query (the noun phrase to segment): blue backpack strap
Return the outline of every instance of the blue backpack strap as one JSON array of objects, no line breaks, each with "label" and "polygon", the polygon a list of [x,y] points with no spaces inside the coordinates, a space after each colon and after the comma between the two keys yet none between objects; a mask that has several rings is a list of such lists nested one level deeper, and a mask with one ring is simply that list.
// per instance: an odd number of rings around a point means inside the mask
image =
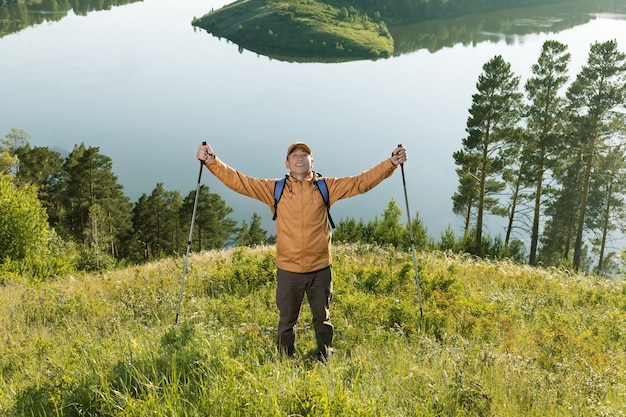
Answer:
[{"label": "blue backpack strap", "polygon": [[281,197],[284,190],[285,183],[288,176],[284,175],[286,176],[280,179],[275,183],[274,194],[274,214],[272,220],[276,221],[277,215],[277,209],[278,203]]},{"label": "blue backpack strap", "polygon": [[332,217],[330,213],[330,207],[329,194],[327,186],[323,178],[319,177],[315,183],[323,198],[327,210],[329,222],[332,228],[334,229],[335,225],[332,219]]}]

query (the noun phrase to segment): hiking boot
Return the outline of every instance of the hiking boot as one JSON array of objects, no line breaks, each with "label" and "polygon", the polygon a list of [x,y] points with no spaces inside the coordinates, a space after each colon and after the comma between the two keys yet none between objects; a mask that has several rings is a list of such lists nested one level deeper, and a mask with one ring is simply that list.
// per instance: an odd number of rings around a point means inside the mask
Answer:
[{"label": "hiking boot", "polygon": [[328,346],[325,350],[321,350],[317,352],[317,360],[323,363],[327,363],[330,359],[334,353],[334,349]]}]

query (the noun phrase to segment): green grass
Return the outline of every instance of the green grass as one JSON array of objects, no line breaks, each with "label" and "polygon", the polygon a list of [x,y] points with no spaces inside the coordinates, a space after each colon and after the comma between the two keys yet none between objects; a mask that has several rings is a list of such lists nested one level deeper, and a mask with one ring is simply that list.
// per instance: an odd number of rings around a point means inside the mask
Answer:
[{"label": "green grass", "polygon": [[81,275],[38,284],[12,280],[0,288],[0,415],[5,416],[546,416],[626,416],[626,282],[585,276],[435,252],[418,254],[424,313],[421,318],[411,254],[372,246],[336,246],[333,251],[335,296],[331,310],[336,330],[336,354],[327,365],[317,362],[312,353],[315,343],[306,302],[299,325],[297,355],[293,360],[278,357],[274,346],[277,312],[274,303],[274,247],[209,252],[191,255],[179,323],[174,325],[183,261],[178,258],[97,275]]}]

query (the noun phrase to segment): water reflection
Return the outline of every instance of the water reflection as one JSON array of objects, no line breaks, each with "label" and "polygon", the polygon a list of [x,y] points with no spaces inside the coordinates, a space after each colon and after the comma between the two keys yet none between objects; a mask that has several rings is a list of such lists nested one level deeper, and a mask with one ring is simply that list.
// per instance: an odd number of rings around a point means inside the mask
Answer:
[{"label": "water reflection", "polygon": [[498,42],[505,41],[508,45],[513,44],[522,36],[544,33],[557,33],[587,23],[596,18],[599,11],[619,14],[626,11],[626,3],[619,7],[613,2],[600,2],[577,1],[557,4],[476,14],[451,19],[431,21],[389,29],[394,39],[395,56],[413,52],[424,49],[433,52],[459,44],[466,45],[474,45],[484,42]]},{"label": "water reflection", "polygon": [[[389,30],[394,39],[394,57],[424,49],[433,52],[458,44],[467,45],[475,45],[482,42],[499,42],[504,41],[508,44],[514,44],[521,36],[540,33],[557,33],[586,23],[598,17],[624,18],[626,11],[626,3],[619,4],[611,0],[592,1],[578,0],[556,4],[476,14],[449,19],[428,21],[400,27],[390,27]],[[38,4],[28,5],[21,3],[0,7],[0,38],[9,34],[18,32],[26,28],[48,22],[55,22],[65,18],[70,10],[77,15],[87,15],[90,11],[109,10],[113,7],[134,3],[143,0],[109,0],[102,2],[94,2],[90,0],[44,0]],[[346,62],[351,60],[316,56],[304,56],[277,50],[266,49],[251,51],[277,60],[291,62]],[[244,51],[243,46],[237,46],[240,53]]]},{"label": "water reflection", "polygon": [[[456,18],[428,21],[400,27],[390,27],[389,30],[394,40],[394,57],[422,50],[433,52],[459,44],[466,46],[486,42],[505,42],[509,45],[518,41],[521,36],[544,33],[556,33],[588,23],[601,15],[611,15],[622,16],[626,11],[626,3],[618,4],[612,0],[598,1],[579,0],[554,4],[523,8],[511,9],[488,13],[473,14]],[[297,55],[292,52],[258,48],[250,51],[277,60],[291,62],[348,62],[345,58],[332,58],[311,55],[307,56]],[[241,53],[245,48],[239,44],[238,48]]]},{"label": "water reflection", "polygon": [[0,6],[0,38],[13,33],[16,33],[29,27],[39,25],[48,22],[56,22],[66,17],[70,9],[75,15],[83,16],[90,12],[104,10],[109,10],[115,6],[120,6],[137,2],[143,0],[108,0],[100,2],[95,2],[91,0],[43,0],[38,4],[25,4],[21,3],[4,6]]}]

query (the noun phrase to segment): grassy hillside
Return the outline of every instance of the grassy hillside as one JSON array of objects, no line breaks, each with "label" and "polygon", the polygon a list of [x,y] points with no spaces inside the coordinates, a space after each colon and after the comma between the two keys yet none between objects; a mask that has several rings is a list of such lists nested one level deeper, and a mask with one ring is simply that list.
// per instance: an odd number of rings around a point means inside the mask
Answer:
[{"label": "grassy hillside", "polygon": [[320,364],[309,351],[315,346],[307,307],[299,323],[297,358],[284,360],[276,356],[274,345],[277,312],[274,303],[274,248],[268,247],[203,253],[191,256],[179,324],[174,325],[183,262],[179,258],[98,275],[75,276],[48,283],[11,282],[0,288],[0,416],[9,416],[449,416],[626,416],[626,283],[502,263],[494,263],[440,253],[419,253],[418,260],[423,297],[423,318],[420,314],[411,255],[373,246],[335,246],[333,318],[336,329],[336,354],[328,364]]},{"label": "grassy hillside", "polygon": [[366,16],[362,15],[354,8],[350,11],[340,9],[325,3],[312,0],[267,1],[263,0],[240,0],[192,21],[193,25],[204,29],[216,36],[226,38],[247,49],[266,55],[289,60],[305,61],[310,58],[323,56],[330,60],[339,60],[388,57],[393,53],[393,40],[384,23],[373,22]]}]

